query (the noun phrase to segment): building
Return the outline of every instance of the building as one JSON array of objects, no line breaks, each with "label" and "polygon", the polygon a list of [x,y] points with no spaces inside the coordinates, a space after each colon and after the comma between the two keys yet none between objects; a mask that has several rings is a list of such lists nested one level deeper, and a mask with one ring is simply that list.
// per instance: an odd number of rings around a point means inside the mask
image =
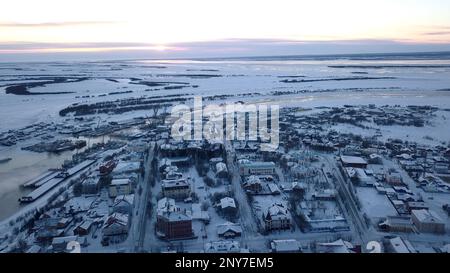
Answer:
[{"label": "building", "polygon": [[425,202],[419,202],[411,201],[406,203],[406,208],[410,214],[412,211],[413,210],[427,210],[428,208],[428,207]]},{"label": "building", "polygon": [[242,235],[242,228],[239,224],[228,222],[225,223],[217,226],[217,233],[219,237],[228,238],[234,238]]},{"label": "building", "polygon": [[388,216],[385,221],[379,224],[380,229],[385,230],[391,232],[413,232],[414,230],[414,226],[412,222],[411,217],[407,216]]},{"label": "building", "polygon": [[285,206],[286,205],[280,204],[273,204],[273,205],[269,207],[263,215],[263,220],[265,225],[265,229],[268,231],[272,230],[289,229],[291,226],[291,217],[289,212]]},{"label": "building", "polygon": [[234,241],[223,240],[219,241],[209,242],[205,244],[205,253],[246,253],[245,249],[241,249],[238,241]]},{"label": "building", "polygon": [[219,205],[221,209],[222,212],[229,214],[234,214],[235,213],[237,208],[234,199],[229,197],[225,197],[221,199]]},{"label": "building", "polygon": [[36,245],[32,245],[30,248],[29,247],[25,253],[29,253],[31,254],[36,253],[40,253],[42,252],[42,248],[40,246]]},{"label": "building", "polygon": [[410,242],[407,240],[400,237],[395,237],[388,240],[386,245],[389,252],[396,253],[415,253],[417,252]]},{"label": "building", "polygon": [[191,214],[192,220],[198,220],[202,221],[207,224],[210,222],[210,217],[208,211],[202,210],[201,205],[202,204],[197,203],[193,203],[191,207],[192,215]]},{"label": "building", "polygon": [[176,200],[182,200],[189,197],[191,191],[190,188],[190,184],[184,179],[177,179],[175,180],[162,180],[162,192],[164,196],[165,197],[172,198]]},{"label": "building", "polygon": [[301,248],[300,244],[297,240],[293,239],[288,239],[284,240],[274,240],[270,243],[272,251],[272,252],[281,253],[296,253],[301,252]]},{"label": "building", "polygon": [[115,212],[109,216],[103,226],[103,234],[109,236],[113,235],[117,235],[128,234],[129,228],[129,216],[126,214],[119,213]]},{"label": "building", "polygon": [[350,242],[340,239],[333,242],[325,243],[319,243],[316,245],[316,249],[317,253],[354,253],[353,248],[354,250],[354,246]]},{"label": "building", "polygon": [[131,194],[127,195],[120,195],[115,198],[112,208],[113,210],[113,212],[117,212],[130,215],[132,212],[132,210],[134,202],[134,194]]},{"label": "building", "polygon": [[226,178],[228,175],[228,170],[226,164],[222,162],[218,162],[215,166],[216,172],[216,176],[220,178]]},{"label": "building", "polygon": [[421,209],[423,210],[412,210],[411,212],[412,220],[415,225],[419,231],[419,232],[428,233],[444,234],[445,232],[445,224],[441,219],[434,211],[427,210]]},{"label": "building", "polygon": [[75,242],[79,243],[79,241],[80,241],[78,236],[67,236],[63,237],[59,237],[53,238],[51,245],[52,252],[59,253],[70,251],[67,248],[69,242]]},{"label": "building", "polygon": [[99,170],[101,176],[102,174],[102,176],[110,174],[115,167],[116,167],[117,163],[115,160],[110,160],[106,162],[104,162],[101,166],[100,164]]},{"label": "building", "polygon": [[99,189],[99,178],[97,177],[90,177],[88,178],[82,182],[82,193],[85,194],[97,194],[97,193]]},{"label": "building", "polygon": [[251,175],[274,175],[275,173],[275,163],[271,162],[247,162],[247,161],[239,164],[239,171],[240,175],[246,176]]},{"label": "building", "polygon": [[404,185],[402,177],[400,173],[394,170],[389,170],[385,175],[385,179],[386,183],[387,183],[394,186],[400,186]]},{"label": "building", "polygon": [[261,180],[258,176],[252,175],[250,176],[248,176],[242,186],[247,192],[255,194],[263,191],[263,186]]},{"label": "building", "polygon": [[132,191],[132,184],[130,179],[114,179],[112,180],[110,185],[109,186],[109,196],[113,198],[117,197],[119,195],[127,195],[131,193]]},{"label": "building", "polygon": [[81,236],[88,235],[90,231],[93,224],[93,221],[91,220],[86,220],[84,221],[74,229],[73,234]]},{"label": "building", "polygon": [[160,211],[157,216],[156,228],[158,236],[169,240],[173,239],[190,238],[194,236],[192,229],[192,220],[190,216],[188,216],[181,212],[177,211]]},{"label": "building", "polygon": [[360,168],[364,169],[367,167],[368,163],[363,158],[355,156],[348,156],[342,155],[341,157],[340,155],[340,160],[343,166],[346,167]]}]

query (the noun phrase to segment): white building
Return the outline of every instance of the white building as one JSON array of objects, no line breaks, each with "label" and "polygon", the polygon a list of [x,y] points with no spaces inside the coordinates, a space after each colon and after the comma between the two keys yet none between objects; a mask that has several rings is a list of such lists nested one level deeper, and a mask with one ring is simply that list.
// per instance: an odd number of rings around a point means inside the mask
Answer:
[{"label": "white building", "polygon": [[269,231],[271,230],[284,229],[289,229],[291,226],[291,216],[288,210],[285,205],[281,204],[273,204],[273,205],[269,207],[265,213],[263,215],[263,220],[265,225],[265,229]]},{"label": "white building", "polygon": [[431,233],[444,234],[445,232],[445,224],[443,221],[436,212],[428,210],[422,209],[420,210],[412,210],[411,213],[411,217],[414,224],[420,232],[427,233]]},{"label": "white building", "polygon": [[115,198],[112,208],[113,208],[113,212],[116,212],[130,214],[132,213],[132,209],[134,204],[134,194],[131,194],[127,195],[120,195]]},{"label": "white building", "polygon": [[114,198],[118,196],[119,195],[127,195],[131,193],[132,191],[131,179],[114,179],[110,182],[112,183],[109,186],[109,196]]},{"label": "white building", "polygon": [[301,252],[301,249],[300,244],[297,240],[293,239],[287,239],[283,240],[274,240],[270,243],[272,251],[272,252],[281,253],[290,253]]},{"label": "white building", "polygon": [[103,226],[103,234],[106,235],[114,235],[127,234],[129,230],[129,217],[127,214],[117,213],[112,213],[107,219],[104,225]]}]

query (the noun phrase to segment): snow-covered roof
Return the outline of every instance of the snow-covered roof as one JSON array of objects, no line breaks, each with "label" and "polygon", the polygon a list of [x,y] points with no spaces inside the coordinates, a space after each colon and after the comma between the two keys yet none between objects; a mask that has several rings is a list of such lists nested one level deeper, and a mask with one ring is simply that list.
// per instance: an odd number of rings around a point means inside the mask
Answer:
[{"label": "snow-covered roof", "polygon": [[342,159],[340,160],[346,164],[367,164],[367,163],[363,158],[354,156],[348,156],[342,155],[340,158]]},{"label": "snow-covered roof", "polygon": [[175,203],[175,200],[171,198],[163,197],[165,198],[160,199],[157,204],[157,214],[160,215],[167,212],[174,212],[179,210]]},{"label": "snow-covered roof", "polygon": [[134,194],[130,194],[126,195],[120,195],[115,198],[113,206],[116,206],[124,202],[130,205],[132,205],[134,202]]},{"label": "snow-covered roof", "polygon": [[413,215],[421,222],[424,223],[443,223],[442,219],[433,211],[425,210],[426,209],[422,209],[420,210],[412,210],[411,213]]},{"label": "snow-covered roof", "polygon": [[222,235],[226,233],[227,232],[231,232],[229,231],[236,233],[242,233],[242,228],[239,224],[230,222],[226,222],[226,223],[218,225],[217,228],[217,233],[218,235]]},{"label": "snow-covered roof", "polygon": [[240,245],[238,241],[231,241],[219,240],[221,241],[217,241],[206,243],[205,246],[205,252],[208,253],[237,253],[241,252]]},{"label": "snow-covered roof", "polygon": [[136,172],[140,170],[140,162],[126,162],[122,161],[117,164],[118,165],[114,168],[113,173],[115,174],[129,172]]},{"label": "snow-covered roof", "polygon": [[73,241],[77,241],[78,237],[79,236],[67,236],[63,237],[57,237],[53,238],[52,243],[52,245],[57,244],[61,244],[65,243],[67,244],[69,242]]},{"label": "snow-covered roof", "polygon": [[294,239],[286,239],[284,240],[273,240],[271,243],[271,248],[277,252],[288,252],[299,251],[300,247],[300,245],[298,241]]},{"label": "snow-covered roof", "polygon": [[272,204],[267,210],[266,217],[270,217],[270,219],[275,220],[280,219],[284,219],[289,216],[289,213],[286,207],[282,204],[279,204],[275,203],[277,204]]},{"label": "snow-covered roof", "polygon": [[239,164],[243,167],[252,168],[273,168],[275,167],[275,163],[273,162],[257,162],[245,161]]},{"label": "snow-covered roof", "polygon": [[170,188],[185,187],[189,187],[189,183],[184,179],[169,180],[165,179],[167,180],[162,180],[162,184],[163,188]]},{"label": "snow-covered roof", "polygon": [[236,205],[234,199],[229,197],[225,197],[220,200],[220,205],[222,209],[229,208],[236,208]]},{"label": "snow-covered roof", "polygon": [[176,211],[174,212],[167,212],[162,215],[170,222],[188,221],[192,220],[193,219],[189,216],[183,213]]},{"label": "snow-covered roof", "polygon": [[130,183],[130,179],[126,179],[127,178],[123,179],[114,179],[111,181],[111,185],[117,186],[122,185],[126,185]]},{"label": "snow-covered roof", "polygon": [[121,213],[115,212],[108,217],[105,223],[104,228],[106,228],[112,225],[116,225],[127,226],[129,218],[127,214],[123,214]]},{"label": "snow-covered roof", "polygon": [[221,162],[220,162],[216,164],[216,172],[219,173],[223,172],[227,172],[227,168],[225,163]]}]

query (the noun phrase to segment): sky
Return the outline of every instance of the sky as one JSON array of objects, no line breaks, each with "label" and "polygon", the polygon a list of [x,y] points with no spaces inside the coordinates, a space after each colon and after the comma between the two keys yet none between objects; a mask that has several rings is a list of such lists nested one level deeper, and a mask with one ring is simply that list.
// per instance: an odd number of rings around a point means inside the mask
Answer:
[{"label": "sky", "polygon": [[3,0],[0,12],[0,60],[77,57],[132,58],[210,57],[309,54],[370,53],[381,52],[450,51],[450,1],[440,0],[379,0],[375,1],[359,0],[317,0],[313,1],[291,0],[268,1],[264,0],[131,0],[124,1],[105,0]]}]

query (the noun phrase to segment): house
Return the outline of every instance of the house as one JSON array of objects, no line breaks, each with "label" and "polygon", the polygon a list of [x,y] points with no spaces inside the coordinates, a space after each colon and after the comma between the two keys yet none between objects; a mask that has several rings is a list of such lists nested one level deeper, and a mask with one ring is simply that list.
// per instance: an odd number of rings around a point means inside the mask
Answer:
[{"label": "house", "polygon": [[156,228],[158,236],[169,240],[174,239],[189,238],[193,237],[192,222],[192,218],[183,213],[179,211],[160,211],[157,216]]},{"label": "house", "polygon": [[188,182],[184,179],[169,180],[165,179],[167,180],[162,180],[162,192],[164,196],[165,197],[172,198],[176,200],[182,200],[189,197],[191,191],[189,182]]},{"label": "house", "polygon": [[112,180],[110,185],[109,186],[109,196],[113,198],[117,197],[119,195],[127,195],[131,193],[132,192],[132,188],[131,181],[130,179],[123,178],[125,179],[114,179]]},{"label": "house", "polygon": [[415,225],[419,231],[419,232],[428,233],[444,234],[445,232],[445,224],[441,218],[434,211],[421,209],[422,210],[412,210],[411,212],[412,220]]},{"label": "house", "polygon": [[[182,177],[182,173],[176,171],[178,168],[175,166],[170,166],[174,168],[166,168],[165,175],[167,180],[174,180],[181,179]],[[172,169],[177,168],[174,170]]]},{"label": "house", "polygon": [[108,217],[103,226],[103,234],[107,236],[126,234],[128,234],[129,228],[129,216],[126,214],[119,213],[115,212],[109,216]]},{"label": "house", "polygon": [[99,189],[99,178],[97,177],[89,177],[82,182],[82,188],[81,190],[83,194],[97,194],[97,193]]},{"label": "house", "polygon": [[272,204],[266,211],[263,215],[263,221],[265,225],[265,228],[267,231],[274,230],[289,229],[291,226],[291,217],[289,212],[285,206],[286,205],[280,204]]},{"label": "house", "polygon": [[205,244],[205,253],[242,253],[246,252],[245,249],[241,249],[238,241],[234,241],[222,240],[221,241],[217,241],[209,242]]},{"label": "house", "polygon": [[300,244],[297,240],[293,239],[287,239],[283,240],[274,240],[270,243],[272,251],[272,252],[281,253],[296,253],[301,252],[301,249]]},{"label": "house", "polygon": [[116,167],[117,163],[115,160],[110,160],[106,162],[105,162],[101,165],[100,165],[99,169],[100,175],[104,176],[110,174],[115,167]]},{"label": "house", "polygon": [[262,183],[260,178],[258,176],[252,175],[250,176],[248,176],[243,184],[243,188],[248,192],[253,193],[258,193],[262,191],[263,189]]},{"label": "house", "polygon": [[354,250],[354,246],[350,242],[340,239],[333,242],[325,243],[318,243],[316,246],[316,251],[319,253],[354,253],[353,248]]},{"label": "house", "polygon": [[227,222],[223,224],[217,226],[217,233],[219,237],[228,238],[234,238],[242,235],[242,227],[238,224],[230,222]]},{"label": "house", "polygon": [[84,221],[74,229],[73,234],[81,236],[88,235],[90,231],[93,224],[93,221],[91,220],[86,220]]},{"label": "house", "polygon": [[237,208],[234,199],[229,197],[225,197],[221,199],[219,205],[222,212],[227,213],[233,214],[235,213]]},{"label": "house", "polygon": [[117,212],[125,214],[131,214],[134,202],[134,194],[130,194],[126,195],[120,195],[116,197],[112,206],[113,212]]},{"label": "house", "polygon": [[256,162],[244,161],[239,164],[239,171],[240,175],[246,176],[253,175],[274,175],[275,173],[275,163],[271,162]]},{"label": "house", "polygon": [[216,177],[222,178],[226,178],[228,175],[228,170],[226,164],[222,162],[218,162],[215,167],[216,169]]},{"label": "house", "polygon": [[360,168],[364,169],[367,167],[368,163],[363,158],[355,156],[348,156],[342,155],[341,157],[340,155],[340,160],[343,166],[346,167]]}]

